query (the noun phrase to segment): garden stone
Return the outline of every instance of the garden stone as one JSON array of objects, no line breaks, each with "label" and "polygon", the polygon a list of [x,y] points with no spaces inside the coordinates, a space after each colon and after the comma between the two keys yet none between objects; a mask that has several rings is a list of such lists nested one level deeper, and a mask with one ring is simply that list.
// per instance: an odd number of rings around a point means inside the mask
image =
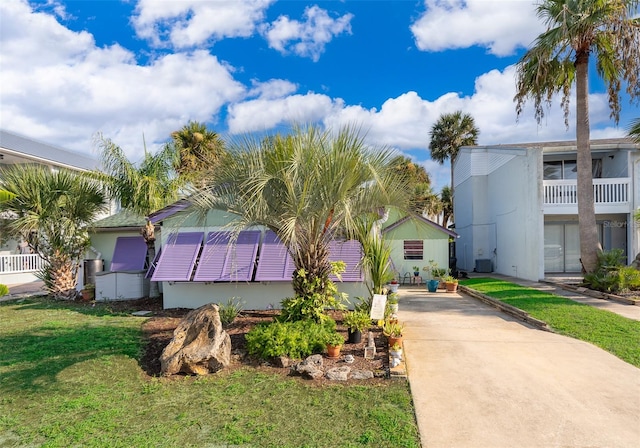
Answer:
[{"label": "garden stone", "polygon": [[274,362],[276,366],[282,368],[286,368],[290,366],[291,364],[291,359],[285,356],[279,356],[274,359]]},{"label": "garden stone", "polygon": [[343,366],[339,367],[335,367],[328,370],[325,375],[327,379],[337,381],[346,381],[351,370],[351,368],[347,366]]},{"label": "garden stone", "polygon": [[351,374],[351,379],[362,380],[371,379],[375,377],[373,371],[367,370],[354,370]]},{"label": "garden stone", "polygon": [[303,361],[293,366],[292,370],[301,375],[312,379],[316,379],[321,378],[324,374],[323,369],[323,360],[322,355],[316,354],[308,357]]},{"label": "garden stone", "polygon": [[173,338],[163,352],[160,358],[162,375],[170,375],[180,373],[203,375],[216,372],[229,365],[231,360],[231,340],[229,335],[223,330],[220,318],[218,305],[209,304],[190,312],[186,315],[175,330]]}]

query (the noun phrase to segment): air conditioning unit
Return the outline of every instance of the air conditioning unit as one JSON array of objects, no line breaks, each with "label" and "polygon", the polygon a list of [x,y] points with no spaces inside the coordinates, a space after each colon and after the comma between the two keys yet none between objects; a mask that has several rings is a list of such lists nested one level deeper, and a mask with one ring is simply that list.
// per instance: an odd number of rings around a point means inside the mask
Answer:
[{"label": "air conditioning unit", "polygon": [[475,272],[482,273],[489,273],[493,272],[492,261],[491,259],[476,259],[475,262]]}]

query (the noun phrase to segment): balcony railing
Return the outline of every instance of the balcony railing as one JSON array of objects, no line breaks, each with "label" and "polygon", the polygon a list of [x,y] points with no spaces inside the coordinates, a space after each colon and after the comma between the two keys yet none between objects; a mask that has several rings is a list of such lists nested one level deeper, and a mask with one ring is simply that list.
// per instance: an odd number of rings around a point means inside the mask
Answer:
[{"label": "balcony railing", "polygon": [[[596,205],[623,205],[629,203],[630,178],[601,178],[593,180],[594,200]],[[570,180],[544,180],[543,185],[544,205],[577,205],[577,181],[574,179]]]},{"label": "balcony railing", "polygon": [[0,255],[0,273],[16,273],[33,272],[41,270],[45,266],[45,262],[41,257],[36,254],[18,254],[14,255]]}]

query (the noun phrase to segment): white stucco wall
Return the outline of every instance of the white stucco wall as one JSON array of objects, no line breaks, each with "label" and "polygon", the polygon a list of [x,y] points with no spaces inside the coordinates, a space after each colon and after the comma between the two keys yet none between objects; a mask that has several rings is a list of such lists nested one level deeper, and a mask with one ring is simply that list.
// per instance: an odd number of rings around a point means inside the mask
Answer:
[{"label": "white stucco wall", "polygon": [[456,178],[454,202],[456,231],[460,236],[457,243],[458,267],[463,270],[473,271],[477,259],[491,259],[494,272],[532,280],[537,280],[543,276],[543,219],[540,187],[541,183],[542,153],[533,149],[483,148],[464,148],[459,154],[456,164],[466,168],[467,175]]}]

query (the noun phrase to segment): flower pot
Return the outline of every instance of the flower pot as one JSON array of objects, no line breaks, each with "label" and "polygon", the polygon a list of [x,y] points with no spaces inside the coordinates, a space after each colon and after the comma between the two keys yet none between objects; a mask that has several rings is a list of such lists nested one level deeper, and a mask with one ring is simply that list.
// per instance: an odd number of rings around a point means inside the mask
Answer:
[{"label": "flower pot", "polygon": [[352,330],[350,327],[348,330],[348,343],[360,343],[361,341],[362,336],[362,332],[358,330]]},{"label": "flower pot", "polygon": [[388,288],[391,293],[396,293],[398,291],[399,285],[400,284],[396,283],[394,284],[390,284],[389,283]]},{"label": "flower pot", "polygon": [[449,293],[453,293],[457,291],[458,283],[454,282],[445,282],[445,287],[447,292]]},{"label": "flower pot", "polygon": [[402,336],[388,336],[388,343],[389,347],[393,347],[396,343],[402,346]]},{"label": "flower pot", "polygon": [[427,283],[427,288],[429,292],[435,293],[437,290],[439,285],[439,281],[437,280],[429,280]]},{"label": "flower pot", "polygon": [[331,359],[335,359],[339,358],[342,345],[335,346],[331,345],[327,345],[327,357]]},{"label": "flower pot", "polygon": [[84,289],[80,291],[81,295],[81,301],[86,302],[88,302],[94,300],[95,296],[95,290],[89,289],[91,290],[85,289]]},{"label": "flower pot", "polygon": [[402,359],[402,350],[401,348],[396,350],[392,349],[389,352],[389,356],[390,354],[391,358]]},{"label": "flower pot", "polygon": [[398,303],[393,303],[395,304],[389,304],[390,313],[393,314],[397,314],[399,308]]},{"label": "flower pot", "polygon": [[419,271],[414,271],[414,276],[417,277],[419,276]]}]

